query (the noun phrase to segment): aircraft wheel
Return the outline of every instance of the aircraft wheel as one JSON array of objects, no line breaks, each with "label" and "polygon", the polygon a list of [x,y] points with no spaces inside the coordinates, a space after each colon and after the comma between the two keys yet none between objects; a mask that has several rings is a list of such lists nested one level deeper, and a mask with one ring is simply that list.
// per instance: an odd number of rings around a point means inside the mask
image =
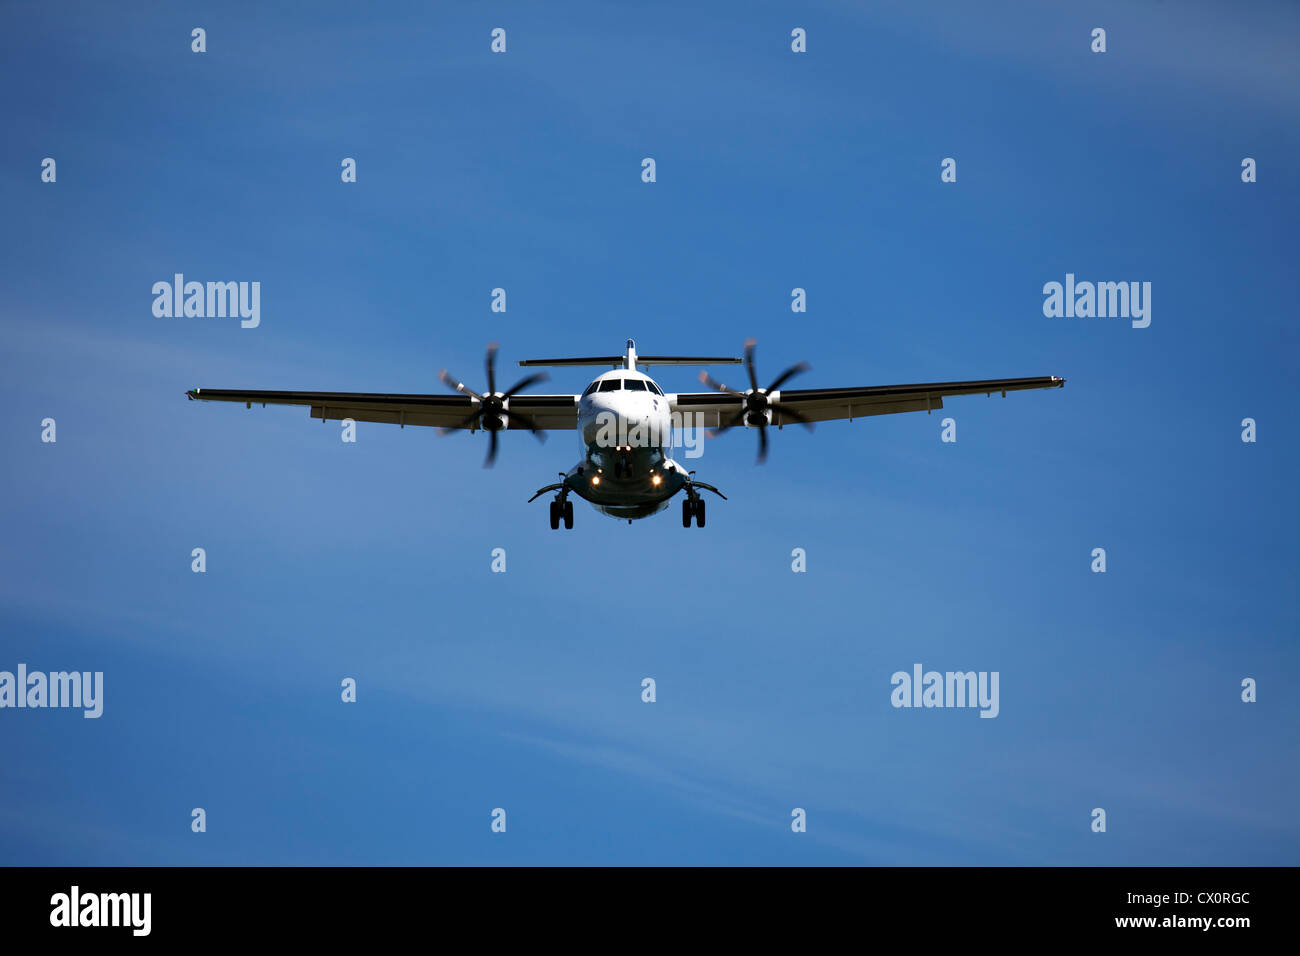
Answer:
[{"label": "aircraft wheel", "polygon": [[573,501],[565,500],[563,507],[563,519],[566,530],[573,529]]},{"label": "aircraft wheel", "polygon": [[706,500],[700,499],[696,504],[695,514],[696,518],[696,526],[700,528],[705,527],[706,511]]},{"label": "aircraft wheel", "polygon": [[550,511],[550,526],[552,530],[558,529],[560,517],[558,506],[558,502],[553,501],[549,503]]},{"label": "aircraft wheel", "polygon": [[682,523],[684,528],[689,528],[691,524],[692,511],[690,498],[687,498],[682,500]]}]

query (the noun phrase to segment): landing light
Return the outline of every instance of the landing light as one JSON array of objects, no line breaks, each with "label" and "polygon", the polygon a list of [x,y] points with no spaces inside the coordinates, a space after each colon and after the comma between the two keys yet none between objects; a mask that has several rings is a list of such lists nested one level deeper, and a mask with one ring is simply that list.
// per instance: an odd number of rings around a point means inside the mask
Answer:
[{"label": "landing light", "polygon": [[594,485],[600,485],[600,479],[599,475],[593,475],[590,482]]},{"label": "landing light", "polygon": [[661,476],[655,474],[652,478],[652,484],[656,486],[661,483]]}]

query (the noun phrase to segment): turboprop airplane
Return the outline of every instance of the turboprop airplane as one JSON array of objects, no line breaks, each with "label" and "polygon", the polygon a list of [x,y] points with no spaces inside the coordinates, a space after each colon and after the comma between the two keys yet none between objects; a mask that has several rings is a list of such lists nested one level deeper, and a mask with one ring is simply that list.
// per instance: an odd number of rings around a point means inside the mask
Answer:
[{"label": "turboprop airplane", "polygon": [[596,377],[581,394],[525,395],[523,390],[548,378],[545,372],[530,374],[505,391],[496,390],[496,343],[489,345],[486,361],[487,391],[477,393],[443,369],[439,378],[458,394],[446,395],[192,389],[186,395],[192,400],[308,406],[311,418],[439,427],[441,432],[486,430],[490,441],[485,467],[495,463],[499,431],[527,430],[543,441],[547,430],[578,430],[583,457],[556,482],[539,489],[529,501],[554,491],[550,507],[550,528],[573,528],[573,495],[587,501],[599,512],[629,522],[658,513],[681,491],[683,527],[705,527],[707,505],[700,491],[726,496],[673,459],[674,435],[691,428],[707,428],[711,437],[738,426],[757,430],[759,464],[768,456],[768,428],[796,424],[812,429],[814,422],[943,408],[944,397],[1062,387],[1066,380],[1054,376],[903,385],[788,390],[781,387],[792,377],[808,370],[806,362],[790,366],[765,388],[759,386],[754,363],[755,341],[746,341],[744,362],[750,387],[742,391],[721,384],[702,371],[699,377],[710,391],[667,394],[637,366],[742,364],[741,358],[686,356],[639,356],[630,338],[624,355],[520,361],[523,367],[613,366]]}]

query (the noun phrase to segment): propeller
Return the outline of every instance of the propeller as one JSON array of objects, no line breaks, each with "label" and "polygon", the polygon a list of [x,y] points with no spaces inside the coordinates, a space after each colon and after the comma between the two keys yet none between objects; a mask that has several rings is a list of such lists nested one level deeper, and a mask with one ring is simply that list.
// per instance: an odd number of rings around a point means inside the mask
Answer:
[{"label": "propeller", "polygon": [[784,371],[766,388],[760,388],[757,383],[754,360],[755,340],[751,338],[745,343],[745,364],[751,387],[747,392],[738,392],[721,383],[715,381],[704,371],[700,372],[699,381],[721,392],[740,398],[743,406],[734,416],[709,433],[712,438],[743,422],[758,429],[759,448],[757,462],[761,464],[766,460],[768,449],[767,427],[769,422],[767,411],[778,412],[784,417],[801,423],[811,431],[814,423],[791,405],[768,399],[768,395],[794,376],[808,370],[810,366],[804,361],[791,366]]},{"label": "propeller", "polygon": [[477,393],[443,369],[439,372],[439,378],[452,389],[477,400],[479,404],[475,411],[456,426],[438,429],[443,435],[453,430],[481,428],[489,432],[490,444],[484,467],[492,467],[498,451],[498,432],[507,427],[510,420],[528,428],[541,441],[545,441],[545,433],[538,429],[534,418],[522,412],[507,410],[506,403],[510,397],[530,386],[549,378],[544,372],[526,376],[505,392],[496,392],[495,365],[498,343],[493,342],[488,345],[485,359],[488,387],[486,394]]}]

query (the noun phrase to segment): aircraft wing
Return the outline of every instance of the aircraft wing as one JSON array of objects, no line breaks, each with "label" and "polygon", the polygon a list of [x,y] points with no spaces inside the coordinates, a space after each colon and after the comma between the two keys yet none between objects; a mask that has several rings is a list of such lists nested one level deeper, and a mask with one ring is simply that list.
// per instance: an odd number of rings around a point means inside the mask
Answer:
[{"label": "aircraft wing", "polygon": [[[187,392],[187,397],[192,400],[268,405],[308,406],[310,418],[325,420],[353,419],[357,421],[452,428],[462,427],[478,406],[477,400],[462,394],[443,395],[204,389],[196,388]],[[509,408],[527,414],[540,429],[576,429],[578,395],[519,394],[509,398]],[[522,429],[526,427],[508,418],[509,429]]]},{"label": "aircraft wing", "polygon": [[[848,420],[876,415],[942,409],[945,396],[1005,394],[1010,391],[1063,387],[1065,379],[1053,376],[898,385],[811,389],[785,389],[771,393],[772,401],[792,408],[809,421]],[[681,393],[671,396],[673,411],[701,413],[705,427],[718,427],[735,417],[742,408],[742,396],[716,391],[695,393]],[[796,419],[773,408],[772,424],[779,426],[798,423]]]}]

